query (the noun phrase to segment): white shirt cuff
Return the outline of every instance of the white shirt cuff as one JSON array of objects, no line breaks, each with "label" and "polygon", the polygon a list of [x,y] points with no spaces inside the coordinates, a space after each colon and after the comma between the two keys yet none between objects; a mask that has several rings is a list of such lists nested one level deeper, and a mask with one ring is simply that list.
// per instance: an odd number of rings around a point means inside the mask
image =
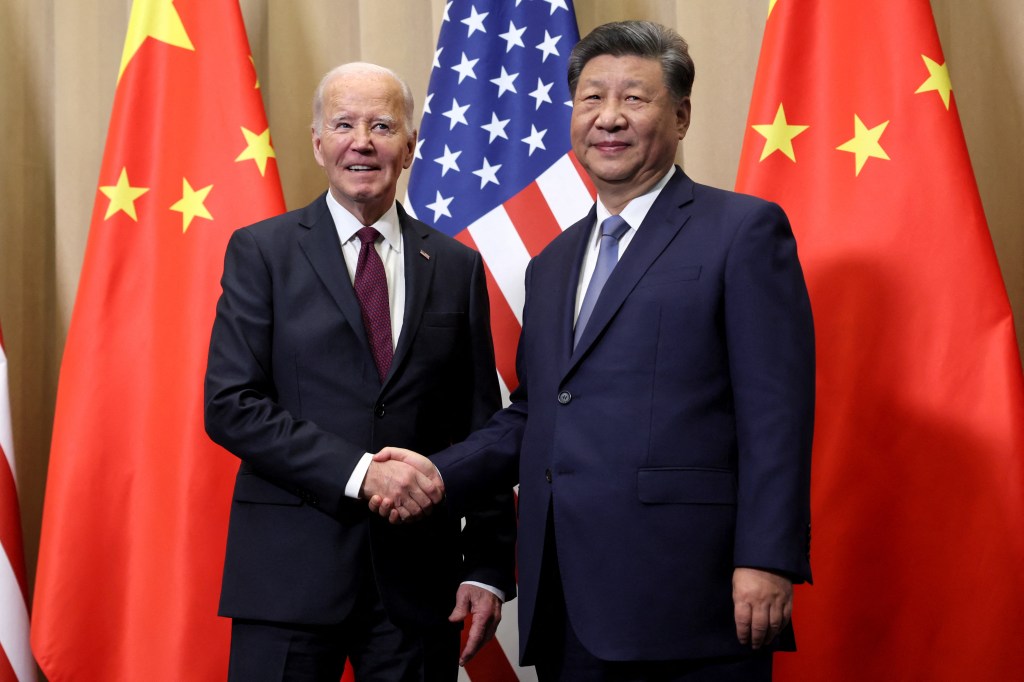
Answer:
[{"label": "white shirt cuff", "polygon": [[345,487],[345,496],[349,498],[358,499],[360,496],[360,492],[369,466],[372,460],[373,454],[369,453],[365,453],[361,458],[354,469]]},{"label": "white shirt cuff", "polygon": [[463,581],[463,584],[476,586],[486,590],[496,595],[503,604],[505,601],[505,595],[503,591],[491,586],[475,581]]}]

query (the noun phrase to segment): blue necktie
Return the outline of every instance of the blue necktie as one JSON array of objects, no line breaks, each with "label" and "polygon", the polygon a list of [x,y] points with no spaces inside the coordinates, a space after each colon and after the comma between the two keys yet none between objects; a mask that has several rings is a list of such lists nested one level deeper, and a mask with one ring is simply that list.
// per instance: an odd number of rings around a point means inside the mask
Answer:
[{"label": "blue necktie", "polygon": [[575,327],[574,346],[578,343],[603,288],[618,260],[618,250],[619,240],[626,232],[630,226],[621,216],[613,215],[603,221],[601,228],[601,236],[600,247],[597,263],[583,300]]}]

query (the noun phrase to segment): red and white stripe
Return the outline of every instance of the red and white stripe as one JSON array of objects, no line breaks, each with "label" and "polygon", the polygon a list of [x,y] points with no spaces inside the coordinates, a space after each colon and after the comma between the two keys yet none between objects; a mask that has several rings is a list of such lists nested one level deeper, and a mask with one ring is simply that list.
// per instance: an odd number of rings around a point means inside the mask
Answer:
[{"label": "red and white stripe", "polygon": [[[595,202],[596,190],[573,154],[569,152],[508,201],[490,211],[456,236],[457,240],[481,252],[485,265],[498,374],[505,405],[516,385],[515,358],[525,299],[524,275],[528,262],[562,231],[584,217]],[[496,636],[500,654],[489,645],[459,674],[460,682],[473,680],[535,682],[537,678],[533,668],[518,668],[518,627],[517,608],[503,609],[503,616]]]},{"label": "red and white stripe", "polygon": [[17,490],[8,384],[7,360],[0,328],[0,455],[0,545],[3,549],[0,553],[0,681],[28,682],[36,680],[36,670],[29,644],[29,617],[27,595],[27,583]]},{"label": "red and white stripe", "polygon": [[592,184],[573,154],[569,152],[541,174],[530,184],[502,205],[495,208],[457,235],[456,239],[480,251],[486,267],[497,367],[503,395],[507,403],[508,394],[517,384],[514,363],[525,298],[524,275],[529,260],[536,255],[559,233],[585,216],[593,204],[596,194]]}]

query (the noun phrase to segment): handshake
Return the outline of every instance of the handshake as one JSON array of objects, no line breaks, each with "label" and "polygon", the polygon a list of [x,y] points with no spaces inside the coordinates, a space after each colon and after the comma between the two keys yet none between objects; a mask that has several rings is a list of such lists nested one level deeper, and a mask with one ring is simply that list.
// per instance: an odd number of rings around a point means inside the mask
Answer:
[{"label": "handshake", "polygon": [[365,476],[361,490],[361,497],[368,500],[370,510],[389,520],[393,524],[416,520],[430,513],[434,505],[438,504],[444,497],[444,485],[438,472],[429,459],[415,452],[401,448],[385,447],[373,457]]}]

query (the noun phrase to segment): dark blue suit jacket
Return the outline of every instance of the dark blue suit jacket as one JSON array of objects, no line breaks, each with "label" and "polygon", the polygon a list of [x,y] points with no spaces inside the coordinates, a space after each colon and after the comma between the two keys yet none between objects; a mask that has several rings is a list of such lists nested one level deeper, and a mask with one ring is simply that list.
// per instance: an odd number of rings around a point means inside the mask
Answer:
[{"label": "dark blue suit jacket", "polygon": [[213,439],[242,460],[233,496],[220,609],[225,616],[298,623],[337,623],[348,615],[359,592],[375,579],[391,619],[402,625],[446,624],[460,580],[477,580],[515,594],[514,569],[515,518],[510,485],[481,512],[472,514],[461,534],[458,519],[437,513],[420,525],[392,526],[369,512],[366,501],[345,498],[344,487],[361,455],[394,443],[430,453],[462,440],[500,407],[482,260],[476,252],[398,211],[403,233],[406,298],[405,318],[390,371],[382,386],[372,359],[355,293],[347,272],[333,220],[323,195],[308,206],[236,231],[229,242],[211,342],[205,389],[206,429]]},{"label": "dark blue suit jacket", "polygon": [[[595,211],[554,240],[528,267],[523,328],[517,358],[520,384],[510,405],[467,441],[433,457],[445,481],[449,505],[471,508],[488,489],[480,481],[503,485],[520,482],[519,572],[521,653],[532,632],[550,507],[567,609],[576,634],[592,654],[607,660],[657,660],[738,654],[730,579],[736,565],[784,572],[797,581],[809,580],[809,485],[814,393],[814,346],[810,306],[790,227],[780,207],[761,200],[699,185],[677,170],[654,204],[609,279],[578,346],[573,350],[574,302],[584,250],[595,219]],[[786,631],[777,646],[792,647],[792,632]]]}]

